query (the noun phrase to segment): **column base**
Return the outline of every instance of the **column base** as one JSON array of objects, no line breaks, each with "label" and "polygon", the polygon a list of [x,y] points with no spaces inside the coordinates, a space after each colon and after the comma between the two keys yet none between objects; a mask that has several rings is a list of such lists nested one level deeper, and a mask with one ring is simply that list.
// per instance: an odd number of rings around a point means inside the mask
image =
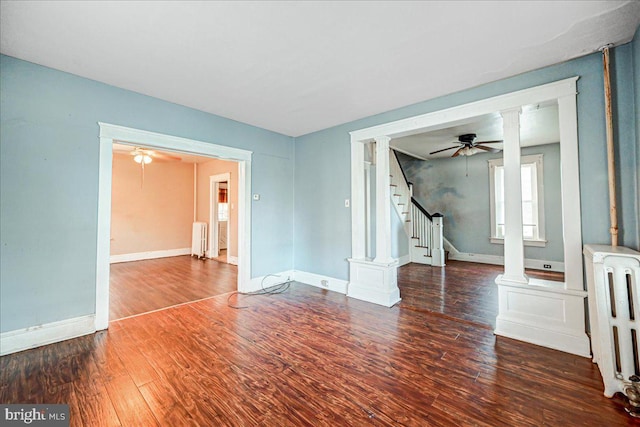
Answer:
[{"label": "column base", "polygon": [[528,284],[521,284],[506,280],[500,275],[496,279],[499,291],[499,313],[496,319],[496,325],[495,334],[570,353],[585,357],[590,357],[590,341],[585,331],[585,320],[584,303],[587,293],[583,291],[565,289],[564,283],[534,279],[530,279]]},{"label": "column base", "polygon": [[348,285],[347,296],[361,300],[388,307],[393,306],[401,300],[400,293],[397,283],[397,275],[398,261],[395,260],[389,263],[381,263],[358,259],[348,259],[350,266],[350,281]]}]

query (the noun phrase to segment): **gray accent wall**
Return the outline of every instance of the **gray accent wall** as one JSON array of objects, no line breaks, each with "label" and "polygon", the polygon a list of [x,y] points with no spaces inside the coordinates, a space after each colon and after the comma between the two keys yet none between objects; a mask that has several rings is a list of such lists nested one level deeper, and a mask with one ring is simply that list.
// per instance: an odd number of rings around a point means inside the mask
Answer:
[{"label": "gray accent wall", "polygon": [[[504,252],[504,245],[490,242],[490,178],[488,160],[502,157],[500,153],[477,154],[469,157],[444,158],[426,161],[420,160],[398,153],[398,157],[408,180],[414,184],[413,191],[414,197],[430,213],[438,212],[443,214],[443,225],[444,235],[460,252],[502,256]],[[525,246],[525,258],[562,262],[564,258],[562,235],[560,177],[560,154],[559,143],[522,148],[522,155],[543,154],[543,160],[545,224],[547,244],[545,248]]]},{"label": "gray accent wall", "polygon": [[262,197],[252,205],[252,273],[254,277],[293,269],[293,199],[294,141],[289,137],[220,117],[2,55],[0,59],[0,104],[1,114],[0,137],[0,252],[0,331],[5,332],[95,313],[99,130],[99,121],[253,151],[252,190]]}]

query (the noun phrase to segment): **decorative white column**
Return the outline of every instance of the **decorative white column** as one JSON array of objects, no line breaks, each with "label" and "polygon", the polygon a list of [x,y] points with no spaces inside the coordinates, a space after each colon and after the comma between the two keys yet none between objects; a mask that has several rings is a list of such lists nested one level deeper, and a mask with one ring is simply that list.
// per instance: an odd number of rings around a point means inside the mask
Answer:
[{"label": "decorative white column", "polygon": [[391,201],[389,167],[389,136],[376,137],[376,199],[375,203],[376,217],[375,239],[376,243],[376,258],[372,261],[366,259],[366,228],[365,181],[364,142],[353,139],[351,143],[352,163],[352,256],[349,260],[349,282],[346,294],[350,297],[389,307],[400,301],[400,293],[397,284],[397,274],[398,260],[391,257]]},{"label": "decorative white column", "polygon": [[501,280],[516,283],[528,284],[528,279],[524,271],[524,251],[522,205],[520,130],[520,107],[500,112],[503,118],[503,132],[504,146],[503,150],[504,166],[505,218],[504,255],[504,273]]},{"label": "decorative white column", "polygon": [[351,141],[351,168],[352,172],[351,179],[351,212],[352,234],[352,259],[364,260],[366,256],[366,243],[365,216],[366,218],[364,170],[365,172],[364,155],[364,144],[359,141]]},{"label": "decorative white column", "polygon": [[394,261],[391,255],[391,203],[390,180],[389,147],[390,138],[385,136],[375,138],[376,144],[376,256],[374,261],[378,263],[388,264]]},{"label": "decorative white column", "polygon": [[[496,319],[495,334],[532,343],[586,357],[590,354],[589,339],[585,332],[584,299],[587,293],[564,283],[528,278],[524,272],[524,260],[520,148],[519,125],[520,108],[502,111],[504,136],[505,228],[504,249],[505,269],[504,274],[497,277],[499,301],[499,313]],[[565,256],[566,278],[577,284],[582,284],[582,267],[579,257],[579,244],[571,240],[565,243]],[[566,213],[579,206],[579,191],[577,179],[568,179],[571,188],[563,188],[563,227],[579,234],[579,230],[575,230],[574,226],[580,227],[580,223],[572,224]],[[561,127],[561,151],[569,139],[577,137],[575,126],[573,131]],[[566,173],[565,164],[577,163],[577,158],[562,153],[563,177]],[[559,97],[560,116],[568,116],[571,109]],[[567,254],[569,249],[575,253]]]},{"label": "decorative white column", "polygon": [[583,277],[581,220],[580,211],[579,161],[577,154],[578,138],[576,126],[571,125],[577,114],[576,97],[575,93],[558,98],[560,133],[560,144],[562,199],[562,219],[564,254],[565,280],[566,288],[580,291],[584,290]]}]

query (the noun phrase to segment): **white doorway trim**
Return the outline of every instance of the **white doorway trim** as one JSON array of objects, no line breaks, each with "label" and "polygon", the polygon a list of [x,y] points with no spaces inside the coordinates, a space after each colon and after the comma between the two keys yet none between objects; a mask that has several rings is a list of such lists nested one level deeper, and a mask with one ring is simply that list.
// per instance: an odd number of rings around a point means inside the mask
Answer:
[{"label": "white doorway trim", "polygon": [[242,291],[250,289],[251,267],[251,170],[252,152],[246,150],[152,132],[99,122],[100,131],[98,207],[98,216],[96,262],[96,276],[95,325],[96,330],[108,329],[109,319],[110,239],[111,211],[112,161],[114,142],[131,145],[138,145],[181,153],[204,156],[238,162],[238,275],[237,290]]},{"label": "white doorway trim", "polygon": [[[230,196],[231,192],[230,173],[225,173],[214,175],[209,177],[210,182],[209,213],[210,224],[209,241],[209,249],[208,258],[219,257],[218,215],[218,202],[217,200],[219,188],[219,184],[222,182],[227,182],[227,195],[230,206]],[[229,211],[229,219],[227,222],[227,258],[229,255],[229,250],[231,243],[230,223],[231,209]]]}]

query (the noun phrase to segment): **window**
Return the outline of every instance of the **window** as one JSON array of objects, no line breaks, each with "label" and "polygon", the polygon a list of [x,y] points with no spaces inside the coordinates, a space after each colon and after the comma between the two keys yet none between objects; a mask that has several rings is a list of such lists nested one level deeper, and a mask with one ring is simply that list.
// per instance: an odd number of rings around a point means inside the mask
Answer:
[{"label": "window", "polygon": [[[543,170],[543,154],[523,156],[521,162],[522,200],[523,234],[525,245],[534,246],[545,246],[544,213]],[[504,180],[504,168],[502,159],[489,160],[490,180],[491,222],[491,243],[503,243],[505,228],[505,203]]]},{"label": "window", "polygon": [[229,217],[228,203],[218,203],[218,221],[228,221]]}]

